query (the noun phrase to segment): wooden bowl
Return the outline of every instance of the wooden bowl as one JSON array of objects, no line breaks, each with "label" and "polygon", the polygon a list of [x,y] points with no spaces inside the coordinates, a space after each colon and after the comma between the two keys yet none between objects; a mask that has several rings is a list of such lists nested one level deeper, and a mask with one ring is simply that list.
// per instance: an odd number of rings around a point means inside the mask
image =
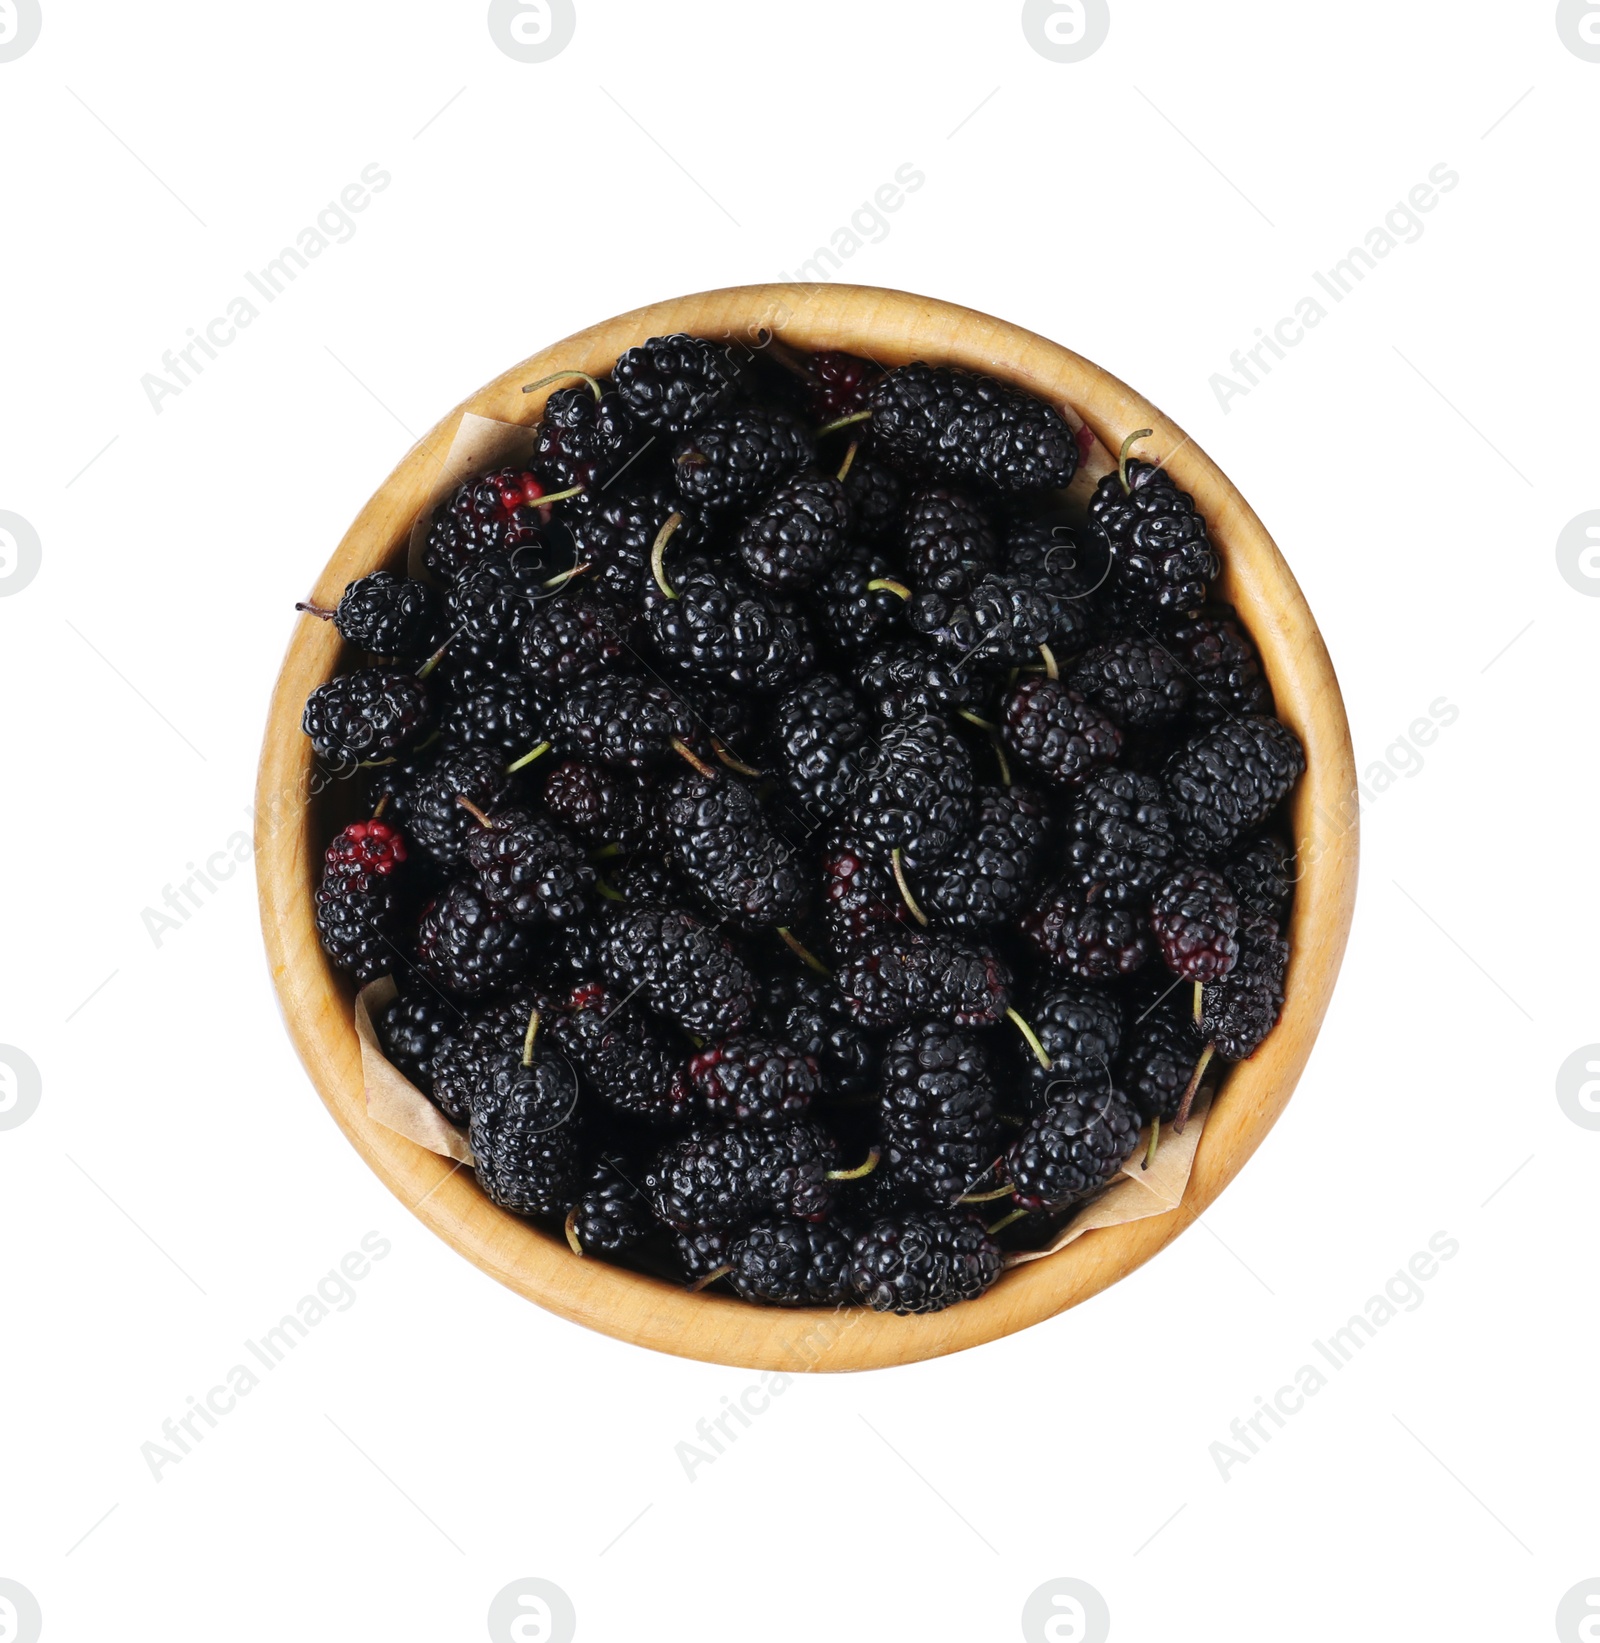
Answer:
[{"label": "wooden bowl", "polygon": [[561,1238],[498,1211],[478,1189],[471,1173],[368,1120],[349,985],[324,959],[313,923],[313,889],[334,813],[299,722],[307,694],[339,669],[341,642],[330,624],[303,617],[296,626],[271,705],[259,775],[256,856],[264,937],[288,1029],[324,1102],[357,1151],[407,1208],[488,1274],[559,1315],[631,1342],[701,1360],[760,1369],[851,1371],[919,1361],[1001,1337],[1072,1307],[1139,1267],[1201,1215],[1251,1156],[1290,1098],[1327,1009],[1352,919],[1357,871],[1356,777],[1347,721],[1332,665],[1306,601],[1268,532],[1226,477],[1176,425],[1114,377],[1064,347],[975,311],[896,291],[836,285],[744,287],[683,297],[609,320],[525,359],[452,411],[407,454],[353,523],[312,592],[330,607],[351,579],[404,564],[410,535],[464,411],[515,423],[536,421],[546,393],[523,395],[522,385],[568,367],[604,374],[622,351],[650,336],[680,331],[759,344],[765,328],[800,349],[843,348],[891,365],[919,359],[989,371],[1075,413],[1099,441],[1086,462],[1093,477],[1132,430],[1154,429],[1139,454],[1160,460],[1199,504],[1225,559],[1220,594],[1238,608],[1258,643],[1280,713],[1305,744],[1309,768],[1291,803],[1302,873],[1293,910],[1286,1010],[1257,1056],[1231,1070],[1208,1116],[1182,1206],[1161,1216],[1088,1233],[1057,1255],[1012,1269],[985,1297],[931,1316],[904,1319],[854,1307],[836,1312],[768,1310],[715,1294],[690,1295],[674,1285],[571,1253]]}]

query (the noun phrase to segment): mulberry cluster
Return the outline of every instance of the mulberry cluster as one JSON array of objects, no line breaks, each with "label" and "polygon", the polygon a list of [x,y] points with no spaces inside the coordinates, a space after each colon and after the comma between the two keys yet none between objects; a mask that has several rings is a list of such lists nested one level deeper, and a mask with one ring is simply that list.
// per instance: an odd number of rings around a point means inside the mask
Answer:
[{"label": "mulberry cluster", "polygon": [[471,477],[428,520],[419,577],[379,569],[306,614],[330,621],[348,658],[306,701],[303,724],[315,756],[337,776],[313,914],[328,962],[367,994],[383,1053],[465,1138],[483,1194],[573,1252],[768,1305],[926,1313],[983,1295],[1011,1251],[1039,1249],[1190,1110],[1224,1064],[1255,1053],[1284,1008],[1296,866],[1282,828],[1305,753],[1274,711],[1264,663],[1241,616],[1213,596],[1220,563],[1203,515],[1160,465],[1127,457],[1076,513],[1068,487],[1086,445],[1070,415],[999,379],[920,361],[889,369],[850,354],[758,350],[680,334],[643,340],[604,371],[551,377],[525,465]]}]

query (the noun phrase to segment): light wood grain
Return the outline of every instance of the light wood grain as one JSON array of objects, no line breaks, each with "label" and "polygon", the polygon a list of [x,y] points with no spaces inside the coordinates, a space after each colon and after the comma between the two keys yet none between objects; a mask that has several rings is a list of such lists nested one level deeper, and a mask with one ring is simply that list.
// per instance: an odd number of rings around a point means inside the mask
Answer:
[{"label": "light wood grain", "polygon": [[621,351],[651,335],[680,331],[758,343],[767,327],[798,348],[844,348],[892,365],[917,358],[989,371],[1074,411],[1099,440],[1091,465],[1101,473],[1129,431],[1153,428],[1139,455],[1161,460],[1204,511],[1226,562],[1220,593],[1239,608],[1259,644],[1281,714],[1306,744],[1309,770],[1291,806],[1303,866],[1292,921],[1288,1001],[1280,1024],[1254,1059],[1231,1070],[1205,1128],[1184,1203],[1168,1215],[1088,1234],[1057,1256],[1012,1270],[986,1297],[927,1318],[900,1319],[853,1308],[834,1313],[760,1309],[717,1294],[690,1296],[673,1285],[573,1255],[562,1240],[496,1210],[478,1190],[471,1174],[367,1119],[350,988],[324,960],[312,920],[314,872],[341,789],[318,795],[316,762],[298,724],[306,695],[336,671],[341,644],[330,623],[299,619],[271,703],[259,776],[256,853],[263,934],[287,1026],[317,1090],[351,1143],[402,1203],[486,1273],[564,1317],[640,1345],[709,1361],[755,1368],[857,1370],[917,1361],[993,1340],[1074,1306],[1131,1272],[1190,1226],[1248,1161],[1291,1097],[1329,1004],[1353,915],[1358,857],[1354,761],[1339,686],[1313,616],[1272,538],[1223,473],[1171,420],[1112,376],[1060,345],[975,311],[897,291],[845,286],[753,286],[679,298],[612,319],[531,356],[453,410],[410,451],[355,520],[310,594],[332,606],[348,581],[382,567],[400,568],[411,528],[463,411],[511,421],[534,421],[549,390],[525,397],[521,386],[565,367],[603,374]]}]

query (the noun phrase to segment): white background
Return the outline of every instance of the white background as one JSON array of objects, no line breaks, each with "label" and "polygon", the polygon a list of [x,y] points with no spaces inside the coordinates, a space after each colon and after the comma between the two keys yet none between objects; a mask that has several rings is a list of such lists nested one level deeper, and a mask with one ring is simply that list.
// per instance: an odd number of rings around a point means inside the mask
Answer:
[{"label": "white background", "polygon": [[[1594,958],[1594,651],[1600,608],[1558,573],[1557,535],[1600,500],[1592,311],[1599,69],[1562,45],[1551,4],[1113,0],[1110,41],[1084,63],[1052,63],[1028,45],[1015,4],[579,0],[577,37],[553,62],[519,64],[495,47],[481,5],[45,4],[39,44],[0,70],[0,508],[27,518],[44,545],[38,578],[0,603],[5,749],[0,1036],[39,1064],[43,1103],[0,1139],[0,1572],[38,1598],[48,1639],[475,1639],[507,1582],[541,1575],[571,1595],[583,1638],[1016,1638],[1028,1594],[1069,1575],[1104,1595],[1117,1639],[1545,1638],[1563,1593],[1600,1573],[1594,1283],[1600,1139],[1557,1105],[1557,1068],[1600,1034]],[[970,303],[1068,343],[1139,387],[1185,425],[1254,501],[1306,589],[1340,673],[1362,767],[1401,770],[1365,811],[1361,898],[1342,982],[1301,1090],[1259,1155],[1203,1222],[1148,1268],[1071,1314],[960,1357],[881,1374],[795,1380],[725,1456],[688,1478],[674,1448],[758,1377],[648,1354],[561,1322],[496,1286],[410,1219],[336,1133],[287,1044],[262,957],[248,866],[156,946],[143,910],[245,829],[268,692],[302,598],[352,515],[417,434],[479,382],[578,327],[658,297],[791,273],[908,161],[928,180],[844,275]],[[140,382],[373,161],[393,185],[201,378],[155,413]],[[338,1312],[157,1483],[140,1450],[371,1230],[393,1245]],[[1441,162],[1461,183],[1266,380],[1223,412],[1210,382]],[[1224,1481],[1210,1450],[1440,1231],[1461,1250],[1327,1389]],[[1417,760],[1399,741],[1443,697],[1460,715]]]}]

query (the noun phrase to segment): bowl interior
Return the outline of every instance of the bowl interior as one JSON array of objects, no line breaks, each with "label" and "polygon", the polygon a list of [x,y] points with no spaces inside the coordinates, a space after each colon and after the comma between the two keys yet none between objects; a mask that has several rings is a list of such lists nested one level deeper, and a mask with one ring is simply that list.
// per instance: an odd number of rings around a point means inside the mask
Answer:
[{"label": "bowl interior", "polygon": [[299,723],[306,694],[340,669],[341,642],[329,623],[299,619],[272,701],[258,780],[256,849],[263,932],[287,1026],[322,1098],[350,1141],[402,1202],[484,1271],[555,1312],[620,1338],[689,1357],[754,1368],[849,1370],[915,1361],[992,1340],[1073,1306],[1142,1264],[1199,1216],[1250,1157],[1292,1094],[1330,1000],[1353,913],[1358,842],[1354,758],[1338,685],[1319,632],[1292,574],[1259,520],[1225,476],[1177,426],[1118,380],[1064,347],[980,313],[907,293],[849,286],[753,286],[678,298],[597,325],[522,361],[448,414],[408,453],[359,515],[311,591],[317,603],[332,605],[349,581],[380,568],[403,569],[414,522],[424,511],[463,413],[532,424],[551,388],[524,396],[521,386],[566,368],[604,375],[622,350],[652,335],[682,331],[758,348],[770,334],[799,349],[840,348],[892,365],[920,359],[990,372],[1053,402],[1080,420],[1094,437],[1076,493],[1108,469],[1128,432],[1153,429],[1139,454],[1161,461],[1201,507],[1225,560],[1218,594],[1237,607],[1257,642],[1281,715],[1306,745],[1308,771],[1289,804],[1301,875],[1290,925],[1291,958],[1284,1017],[1254,1058],[1230,1069],[1206,1123],[1183,1204],[1171,1213],[1087,1234],[1056,1255],[1013,1269],[984,1297],[926,1318],[896,1318],[856,1308],[817,1312],[758,1308],[715,1293],[690,1296],[676,1285],[571,1253],[562,1239],[499,1211],[480,1193],[470,1173],[367,1119],[349,985],[323,957],[310,911],[321,851],[332,831],[355,813],[354,785],[320,773]]}]

